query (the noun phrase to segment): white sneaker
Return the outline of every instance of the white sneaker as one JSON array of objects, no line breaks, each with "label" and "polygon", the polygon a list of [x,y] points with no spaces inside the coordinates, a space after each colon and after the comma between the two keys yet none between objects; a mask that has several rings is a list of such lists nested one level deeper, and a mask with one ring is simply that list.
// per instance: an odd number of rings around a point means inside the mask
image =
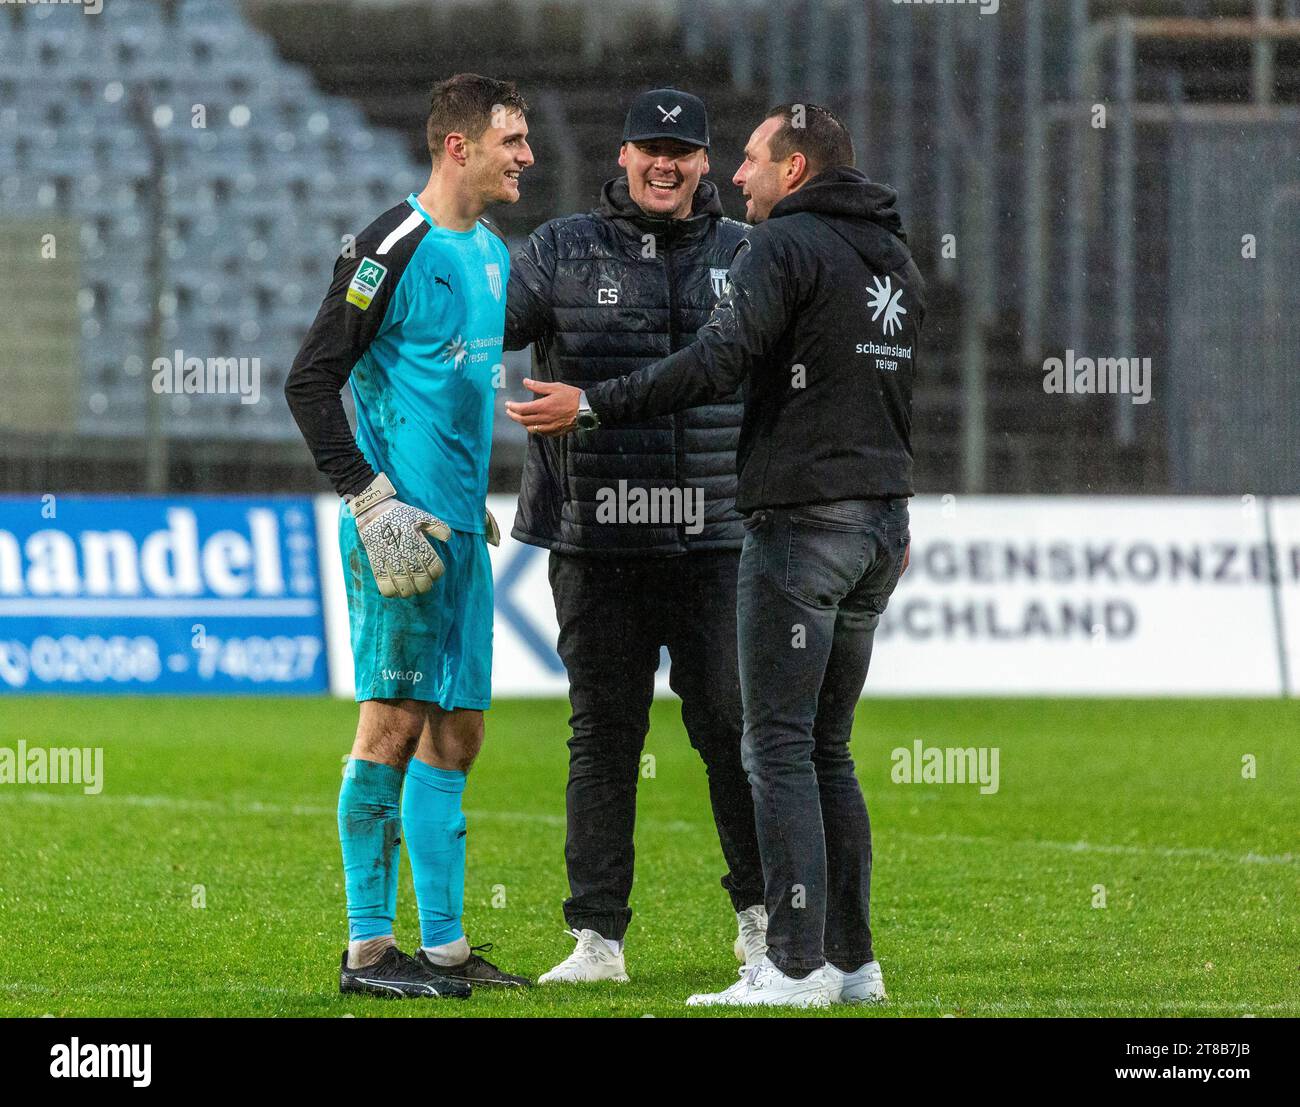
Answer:
[{"label": "white sneaker", "polygon": [[865,1003],[884,1003],[887,998],[881,969],[877,961],[872,960],[853,972],[847,974],[829,963],[826,966],[837,990],[833,991],[833,1002],[850,1004]]},{"label": "white sneaker", "polygon": [[551,970],[538,977],[538,984],[563,983],[580,983],[602,981],[627,982],[629,978],[626,972],[623,951],[612,951],[604,938],[594,930],[585,929],[565,932],[577,940],[577,946],[571,954]]},{"label": "white sneaker", "polygon": [[742,964],[751,965],[759,961],[767,953],[767,915],[764,905],[758,904],[737,912],[738,932],[733,948],[736,957]]},{"label": "white sneaker", "polygon": [[687,1000],[688,1006],[787,1006],[804,1008],[829,1006],[839,991],[839,982],[827,972],[824,965],[800,980],[786,976],[764,955],[754,964],[740,968],[738,981],[720,993],[691,995]]}]

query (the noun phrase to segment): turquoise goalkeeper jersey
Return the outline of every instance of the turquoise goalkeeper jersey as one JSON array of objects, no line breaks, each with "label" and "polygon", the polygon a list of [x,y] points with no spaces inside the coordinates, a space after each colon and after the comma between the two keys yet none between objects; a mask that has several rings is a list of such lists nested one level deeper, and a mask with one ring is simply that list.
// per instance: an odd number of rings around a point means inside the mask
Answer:
[{"label": "turquoise goalkeeper jersey", "polygon": [[[353,252],[337,261],[333,284],[298,359],[308,374],[316,367],[346,369],[356,412],[355,443],[374,472],[386,472],[401,500],[433,513],[459,532],[483,533],[496,386],[503,381],[502,348],[509,255],[503,240],[482,221],[463,233],[436,226],[414,195],[388,211],[358,236]],[[342,444],[330,443],[317,460],[333,477],[340,492],[359,490],[369,478],[364,465],[343,458]],[[340,457],[333,473],[323,453]]]}]

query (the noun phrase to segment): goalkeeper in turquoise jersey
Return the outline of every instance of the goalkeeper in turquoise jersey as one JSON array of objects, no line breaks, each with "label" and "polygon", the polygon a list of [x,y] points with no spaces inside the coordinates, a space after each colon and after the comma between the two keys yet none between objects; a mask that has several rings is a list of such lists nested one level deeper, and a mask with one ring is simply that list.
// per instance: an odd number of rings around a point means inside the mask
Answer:
[{"label": "goalkeeper in turquoise jersey", "polygon": [[[340,792],[338,814],[348,908],[349,945],[341,967],[340,991],[395,997],[467,997],[472,986],[522,987],[530,982],[499,970],[468,944],[462,924],[466,828],[460,797],[483,738],[483,711],[490,703],[493,597],[487,543],[500,540],[486,503],[496,377],[500,373],[509,254],[500,235],[479,217],[489,204],[519,199],[519,174],[534,161],[527,142],[526,105],[513,84],[464,73],[434,86],[426,129],[433,166],[427,186],[378,217],[336,262],[333,282],[289,375],[285,395],[318,465],[342,497],[340,533],[360,720]],[[401,840],[410,858],[421,928],[421,946],[413,958],[396,947],[394,929]],[[354,439],[339,395],[350,384],[358,420]]]}]

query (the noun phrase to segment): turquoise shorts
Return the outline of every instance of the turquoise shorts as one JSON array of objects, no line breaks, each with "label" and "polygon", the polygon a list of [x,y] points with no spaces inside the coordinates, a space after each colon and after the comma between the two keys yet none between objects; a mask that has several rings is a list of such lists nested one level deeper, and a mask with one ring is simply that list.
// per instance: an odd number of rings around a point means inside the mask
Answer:
[{"label": "turquoise shorts", "polygon": [[485,535],[454,531],[448,543],[431,539],[446,567],[429,592],[406,598],[386,598],[381,595],[349,509],[341,510],[339,533],[348,605],[357,702],[374,699],[411,699],[432,702],[447,710],[457,708],[486,709],[490,706],[494,602],[492,573]]}]

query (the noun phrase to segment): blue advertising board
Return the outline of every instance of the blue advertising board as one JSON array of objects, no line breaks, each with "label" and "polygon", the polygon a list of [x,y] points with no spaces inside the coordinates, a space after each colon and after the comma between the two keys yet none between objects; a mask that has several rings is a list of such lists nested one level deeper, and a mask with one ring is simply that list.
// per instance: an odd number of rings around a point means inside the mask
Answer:
[{"label": "blue advertising board", "polygon": [[313,508],[310,498],[229,496],[187,498],[47,495],[0,497],[0,692],[168,693],[233,692],[316,693],[328,685]]}]

